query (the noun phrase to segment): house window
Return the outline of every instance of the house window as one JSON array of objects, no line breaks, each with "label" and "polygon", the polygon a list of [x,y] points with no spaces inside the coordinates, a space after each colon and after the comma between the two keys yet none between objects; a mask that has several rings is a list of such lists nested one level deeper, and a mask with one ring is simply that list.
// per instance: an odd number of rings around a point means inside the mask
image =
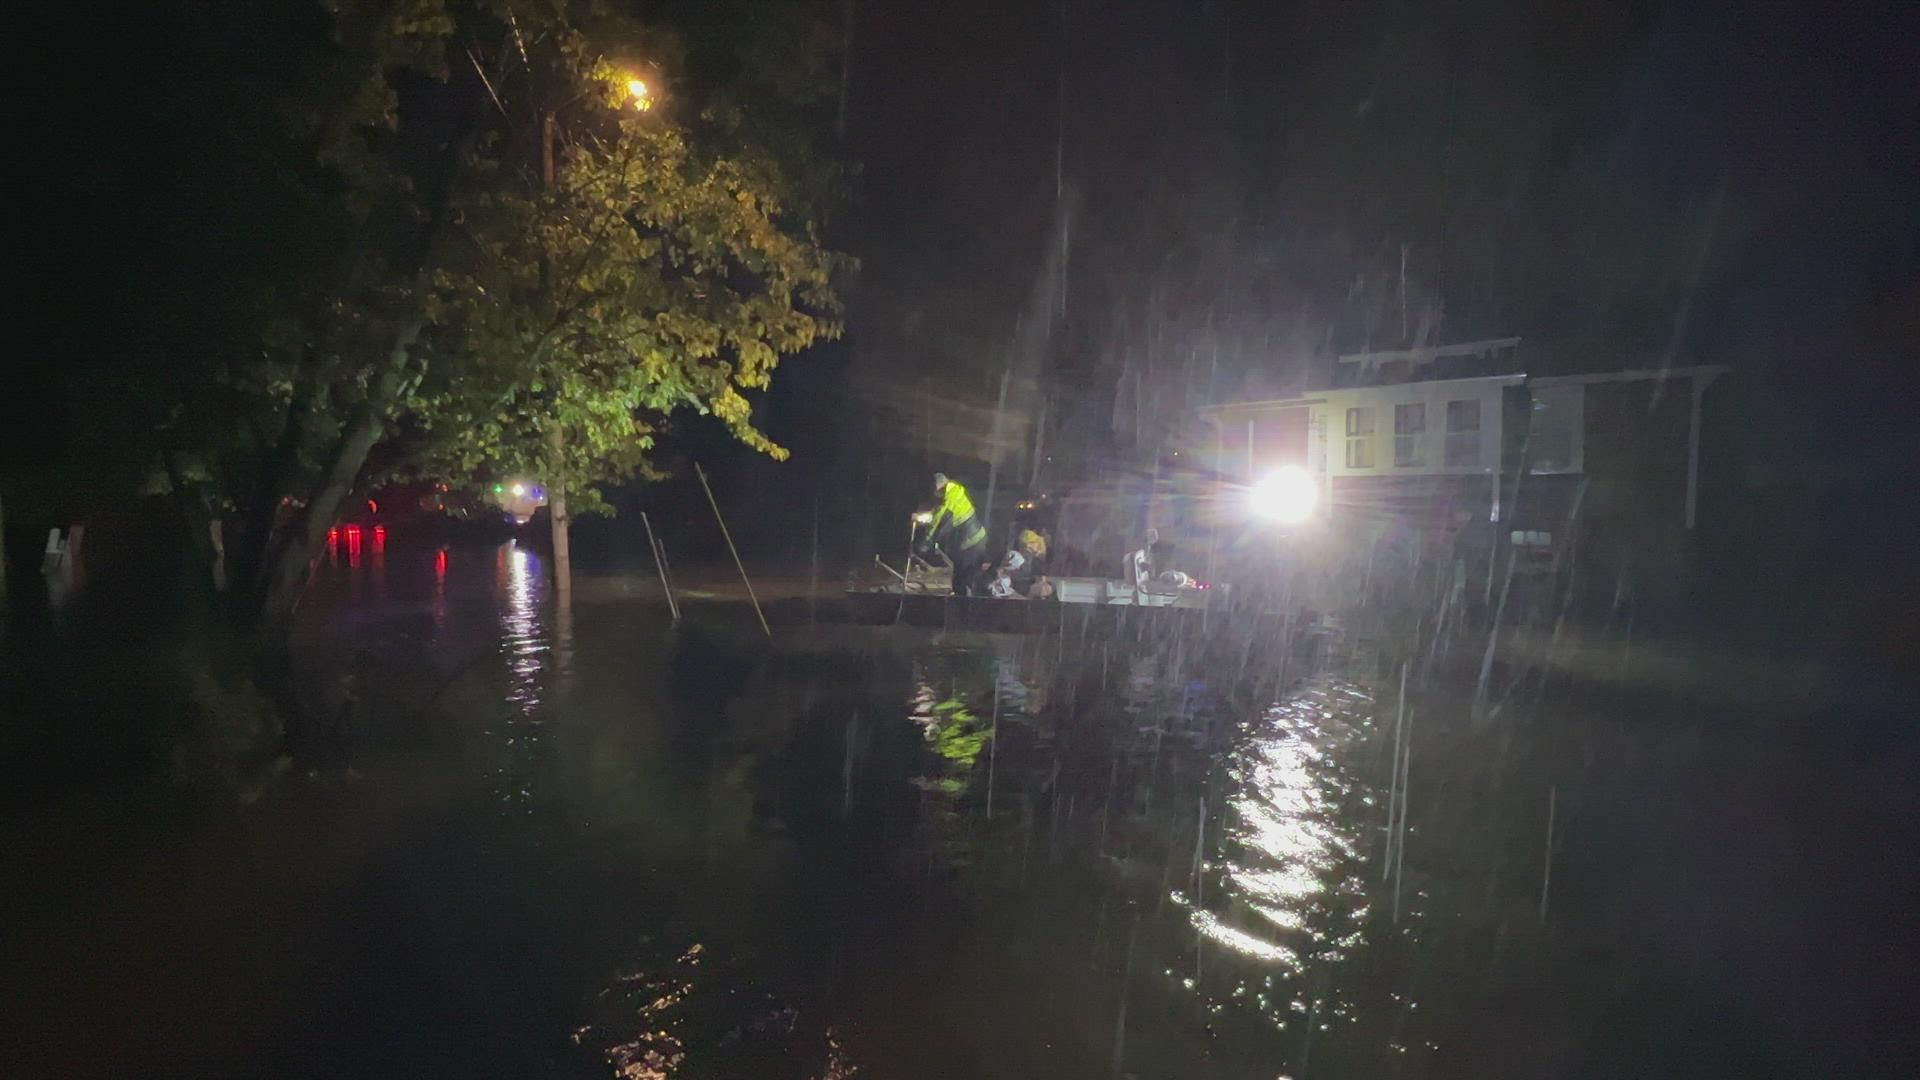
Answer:
[{"label": "house window", "polygon": [[1376,411],[1372,406],[1346,409],[1346,467],[1351,470],[1372,469],[1376,464],[1375,453]]},{"label": "house window", "polygon": [[1451,401],[1447,403],[1447,422],[1444,448],[1444,462],[1447,467],[1475,467],[1481,463],[1481,402],[1477,399]]},{"label": "house window", "polygon": [[1569,385],[1533,387],[1531,395],[1529,450],[1529,471],[1535,474],[1568,474],[1581,472],[1583,467],[1584,386]]},{"label": "house window", "polygon": [[1426,426],[1425,402],[1399,404],[1395,406],[1394,423],[1394,466],[1399,467],[1417,467],[1424,464],[1424,437]]}]

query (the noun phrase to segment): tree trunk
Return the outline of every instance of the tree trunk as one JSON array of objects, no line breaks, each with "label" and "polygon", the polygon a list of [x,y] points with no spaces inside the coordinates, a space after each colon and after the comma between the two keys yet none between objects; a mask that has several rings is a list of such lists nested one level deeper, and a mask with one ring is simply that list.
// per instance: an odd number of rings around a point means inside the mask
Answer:
[{"label": "tree trunk", "polygon": [[[570,514],[568,510],[564,458],[565,438],[564,432],[557,420],[549,435],[554,452],[552,474],[545,481],[548,493],[554,581],[557,591],[564,597],[571,593]],[[556,178],[555,142],[556,131],[554,114],[549,110],[543,115],[541,144],[543,181],[548,193],[554,189]],[[554,277],[553,266],[547,264],[542,266],[542,279],[551,296]]]},{"label": "tree trunk", "polygon": [[568,509],[564,469],[561,459],[565,444],[565,435],[557,425],[549,436],[554,449],[555,475],[547,479],[548,505],[550,517],[554,582],[559,593],[569,593],[571,588],[570,526],[571,518]]},{"label": "tree trunk", "polygon": [[[263,639],[265,666],[286,664],[285,638],[310,568],[318,556],[343,501],[353,489],[370,452],[385,432],[387,413],[400,394],[413,349],[430,320],[418,310],[397,325],[384,363],[378,366],[361,405],[351,416],[304,508],[282,527],[276,527],[280,514],[274,472],[266,474],[246,510],[259,518],[238,546],[232,568],[246,577],[236,577],[236,612],[242,627]],[[460,164],[473,146],[484,96],[477,90],[468,97],[461,137],[444,143],[440,167],[424,201],[431,209],[410,253],[398,264],[411,267],[416,286],[426,291],[426,270],[443,232]],[[312,381],[313,353],[304,354],[287,420],[268,463],[282,471],[296,458],[318,388]]]},{"label": "tree trunk", "polygon": [[346,428],[303,512],[290,523],[274,544],[268,548],[252,614],[256,629],[275,636],[285,633],[305,585],[309,567],[319,553],[343,501],[352,490],[370,452],[385,431],[385,412],[397,396],[412,347],[425,327],[425,315],[416,315],[398,330],[384,369]]},{"label": "tree trunk", "polygon": [[295,462],[306,433],[316,388],[313,368],[316,362],[313,349],[305,349],[278,440],[262,465],[257,481],[237,521],[238,536],[230,538],[229,580],[242,583],[240,603],[243,607],[257,604],[264,594],[265,561],[274,539],[274,527],[280,512],[281,497],[286,488],[286,475]]},{"label": "tree trunk", "polygon": [[322,546],[342,502],[350,491],[367,456],[381,435],[384,424],[370,409],[353,424],[336,449],[322,483],[307,503],[306,511],[287,526],[288,532],[273,549],[268,559],[256,618],[259,629],[278,635],[286,629],[306,583],[309,567]]},{"label": "tree trunk", "polygon": [[187,528],[189,550],[194,560],[199,587],[210,596],[219,591],[218,553],[213,542],[211,505],[201,485],[188,483],[184,478],[185,472],[173,452],[162,457],[174,499]]}]

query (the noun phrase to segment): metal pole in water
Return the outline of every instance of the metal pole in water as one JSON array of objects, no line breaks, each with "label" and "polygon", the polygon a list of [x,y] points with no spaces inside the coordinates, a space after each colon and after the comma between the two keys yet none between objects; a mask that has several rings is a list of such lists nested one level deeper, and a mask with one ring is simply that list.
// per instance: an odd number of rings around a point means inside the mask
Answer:
[{"label": "metal pole in water", "polygon": [[640,515],[648,536],[650,547],[670,610],[672,621],[676,626],[679,621],[680,615],[677,603],[667,577],[661,546],[652,529],[647,515],[643,510]]},{"label": "metal pole in water", "polygon": [[917,532],[917,526],[910,518],[909,523],[909,538],[905,553],[901,583],[900,599],[893,622],[897,625],[903,617],[906,601],[911,588],[911,575],[913,571],[914,549]]},{"label": "metal pole in water", "polygon": [[985,811],[986,817],[990,822],[993,812],[995,777],[997,754],[997,731],[1001,705],[1000,671],[996,665],[993,689],[994,695],[991,726],[989,734],[989,768]]},{"label": "metal pole in water", "polygon": [[853,779],[856,748],[860,722],[860,713],[856,710],[846,725],[844,738],[842,771],[843,793],[841,809],[841,816],[843,820],[850,818],[853,799]]},{"label": "metal pole in water", "polygon": [[1412,747],[1412,717],[1409,713],[1407,724],[1406,746],[1401,759],[1401,769],[1398,837],[1395,846],[1393,874],[1392,924],[1398,925],[1405,850],[1409,801],[1410,760]]},{"label": "metal pole in water", "polygon": [[758,602],[757,598],[718,505],[703,468],[696,461],[695,466],[696,472],[700,479],[732,555],[741,574],[753,607],[767,637],[771,640],[771,629]]},{"label": "metal pole in water", "polygon": [[1112,1074],[1115,1078],[1124,1076],[1123,1067],[1125,1055],[1125,1037],[1133,967],[1139,927],[1139,919],[1137,915],[1130,926],[1127,953],[1122,976],[1121,999],[1115,1022],[1114,1037],[1111,1054]]},{"label": "metal pole in water", "polygon": [[820,550],[819,537],[820,515],[820,502],[817,494],[813,506],[811,566],[809,589],[809,623],[817,622],[817,610],[820,567]]},{"label": "metal pole in water", "polygon": [[1543,880],[1539,916],[1542,923],[1546,922],[1548,910],[1555,819],[1557,807],[1557,786],[1551,786],[1549,794],[1549,803],[1543,864]]},{"label": "metal pole in water", "polygon": [[1382,883],[1388,881],[1392,872],[1398,839],[1397,832],[1400,776],[1406,715],[1405,704],[1405,693],[1407,666],[1404,661],[1401,669],[1400,694],[1393,739],[1393,752],[1391,765],[1388,816],[1386,828],[1387,837],[1382,869]]}]

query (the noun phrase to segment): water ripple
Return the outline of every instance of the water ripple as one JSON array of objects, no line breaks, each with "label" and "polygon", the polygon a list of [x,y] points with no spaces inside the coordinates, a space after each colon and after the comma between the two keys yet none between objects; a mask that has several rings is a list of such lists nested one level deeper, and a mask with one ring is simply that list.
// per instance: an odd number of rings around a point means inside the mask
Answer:
[{"label": "water ripple", "polygon": [[[1225,955],[1231,987],[1226,997],[1249,1006],[1283,1031],[1300,1013],[1315,1017],[1314,1025],[1345,1011],[1335,1002],[1300,1000],[1274,989],[1274,979],[1300,976],[1310,963],[1340,962],[1362,944],[1368,913],[1362,864],[1364,828],[1350,811],[1368,797],[1366,786],[1343,762],[1343,753],[1372,723],[1372,698],[1355,686],[1330,679],[1314,682],[1243,726],[1224,768],[1230,787],[1224,831],[1210,858],[1199,864],[1188,888],[1172,891],[1169,900],[1185,911],[1193,932]],[[1199,980],[1183,976],[1181,985],[1193,991]]]}]

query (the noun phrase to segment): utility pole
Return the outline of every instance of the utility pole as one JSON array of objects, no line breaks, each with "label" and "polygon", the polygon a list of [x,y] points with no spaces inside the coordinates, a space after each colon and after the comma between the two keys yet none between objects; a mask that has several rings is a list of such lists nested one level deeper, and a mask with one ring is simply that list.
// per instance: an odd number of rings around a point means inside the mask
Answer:
[{"label": "utility pole", "polygon": [[842,49],[840,79],[836,118],[836,141],[843,146],[846,140],[851,61],[854,36],[856,0],[844,0],[844,14],[842,32]]},{"label": "utility pole", "polygon": [[[557,406],[552,417],[549,438],[553,453],[551,470],[553,474],[545,479],[550,517],[554,580],[557,590],[563,594],[571,594],[570,526],[564,465],[565,435]],[[541,139],[541,162],[544,187],[550,197],[556,185],[555,151],[556,129],[554,113],[549,109],[542,116]],[[556,285],[550,265],[544,274],[550,298]]]}]

